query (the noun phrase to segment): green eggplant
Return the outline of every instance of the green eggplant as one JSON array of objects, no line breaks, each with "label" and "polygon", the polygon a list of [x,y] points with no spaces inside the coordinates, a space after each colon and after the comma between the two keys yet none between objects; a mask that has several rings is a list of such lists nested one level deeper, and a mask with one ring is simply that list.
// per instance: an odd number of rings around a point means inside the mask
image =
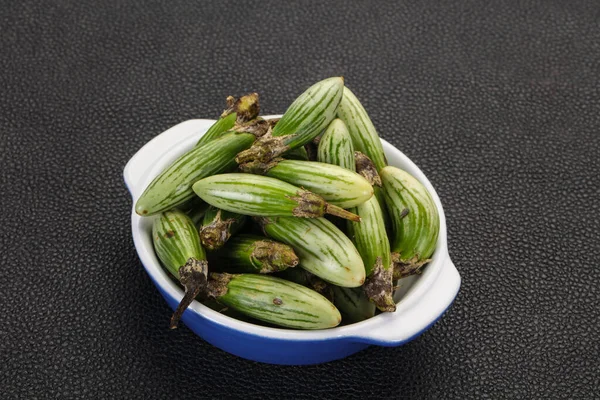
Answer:
[{"label": "green eggplant", "polygon": [[236,113],[233,113],[221,118],[214,123],[207,131],[198,141],[194,147],[197,147],[209,142],[214,139],[233,129],[236,121],[237,115]]},{"label": "green eggplant", "polygon": [[350,134],[345,124],[341,119],[337,118],[332,121],[319,141],[317,159],[320,162],[336,165],[351,171],[355,171],[355,163],[354,148]]},{"label": "green eggplant", "polygon": [[342,99],[339,105],[337,112],[338,117],[344,121],[350,133],[355,149],[367,155],[374,163],[378,171],[388,165],[387,161],[380,138],[374,126],[365,109],[351,90],[344,86]]},{"label": "green eggplant", "polygon": [[349,237],[355,245],[365,265],[367,279],[364,286],[365,293],[376,305],[381,311],[390,312],[395,311],[396,307],[393,297],[393,286],[392,281],[393,269],[390,257],[390,246],[384,223],[382,212],[377,198],[373,197],[365,203],[351,210],[362,218],[360,223],[347,222],[347,228]]},{"label": "green eggplant", "polygon": [[210,253],[208,257],[219,261],[214,265],[219,265],[224,272],[237,273],[261,273],[265,274],[282,271],[296,266],[299,262],[299,258],[290,246],[272,240],[261,236],[245,234],[239,234],[234,236],[220,249],[214,253]]},{"label": "green eggplant", "polygon": [[335,165],[312,161],[286,160],[279,158],[265,164],[259,164],[253,163],[240,165],[240,169],[244,172],[269,176],[305,189],[321,196],[330,204],[343,208],[350,208],[362,204],[373,196],[374,191],[370,183],[360,175],[354,172]]},{"label": "green eggplant", "polygon": [[341,321],[341,315],[335,306],[323,296],[305,287],[283,279],[265,275],[255,274],[241,274],[237,275],[212,273],[209,288],[210,296],[214,298],[220,303],[253,318],[287,328],[306,329],[325,329],[337,326]]},{"label": "green eggplant", "polygon": [[419,181],[407,172],[390,166],[383,168],[380,172],[383,183],[384,192],[389,213],[391,218],[394,235],[390,241],[394,268],[398,270],[400,274],[409,275],[416,272],[430,260],[436,246],[440,228],[440,220],[438,210],[430,193]]},{"label": "green eggplant", "polygon": [[310,142],[322,132],[334,118],[343,93],[344,84],[343,78],[335,77],[320,81],[309,88],[293,102],[271,131],[262,137],[249,149],[240,152],[236,158],[238,164],[256,161],[265,163],[292,149],[302,146]]},{"label": "green eggplant", "polygon": [[370,301],[363,288],[364,287],[352,288],[347,288],[335,286],[332,286],[334,299],[334,303],[339,310],[345,323],[356,323],[370,318],[375,315],[376,307],[374,303]]},{"label": "green eggplant", "polygon": [[291,246],[299,257],[301,267],[324,280],[332,284],[345,287],[359,287],[365,282],[365,267],[362,259],[353,243],[335,226],[324,218],[314,218],[310,219],[304,218],[287,217],[269,218],[254,218],[262,227],[265,234],[276,240]]},{"label": "green eggplant", "polygon": [[320,217],[327,213],[347,219],[360,220],[357,216],[337,206],[328,203],[321,197],[311,192],[274,178],[256,175],[240,173],[215,175],[199,180],[193,185],[193,189],[198,196],[208,203],[218,208],[240,214],[254,216],[293,216],[307,218]]},{"label": "green eggplant", "polygon": [[176,328],[180,318],[189,305],[207,286],[208,265],[205,252],[200,243],[197,229],[191,219],[185,214],[178,210],[163,212],[153,223],[152,235],[155,251],[165,268],[185,287],[185,293],[171,319],[170,328]]},{"label": "green eggplant", "polygon": [[178,158],[149,184],[136,203],[135,210],[138,215],[148,216],[168,210],[193,198],[192,184],[198,180],[212,175],[232,170],[237,166],[233,158],[240,150],[250,147],[255,140],[255,136],[250,133],[241,133],[229,132],[200,146],[195,147]]}]

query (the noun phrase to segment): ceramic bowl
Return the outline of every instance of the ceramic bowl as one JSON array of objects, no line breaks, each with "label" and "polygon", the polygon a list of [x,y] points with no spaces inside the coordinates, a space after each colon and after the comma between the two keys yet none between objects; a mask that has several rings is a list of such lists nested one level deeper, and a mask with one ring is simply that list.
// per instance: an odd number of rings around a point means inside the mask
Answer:
[{"label": "ceramic bowl", "polygon": [[[325,330],[305,331],[264,327],[236,320],[211,309],[196,301],[191,304],[182,317],[183,323],[199,336],[216,347],[241,357],[265,363],[296,365],[321,363],[346,357],[371,345],[386,346],[398,346],[415,338],[425,331],[440,317],[453,301],[460,287],[460,277],[448,254],[445,214],[436,192],[425,176],[407,156],[387,142],[382,140],[389,164],[407,171],[423,183],[430,192],[438,208],[440,219],[440,232],[436,250],[431,262],[420,275],[403,279],[395,297],[398,304],[396,313],[383,313],[363,322]],[[125,182],[135,203],[147,185],[170,163],[194,145],[198,139],[216,121],[204,119],[197,119],[183,122],[158,135],[139,150],[128,162],[124,171]],[[169,277],[161,266],[153,249],[151,234],[152,217],[139,217],[132,208],[131,218],[133,239],[140,259],[152,281],[171,308],[175,309],[184,293]],[[168,329],[166,318],[164,329]]]}]

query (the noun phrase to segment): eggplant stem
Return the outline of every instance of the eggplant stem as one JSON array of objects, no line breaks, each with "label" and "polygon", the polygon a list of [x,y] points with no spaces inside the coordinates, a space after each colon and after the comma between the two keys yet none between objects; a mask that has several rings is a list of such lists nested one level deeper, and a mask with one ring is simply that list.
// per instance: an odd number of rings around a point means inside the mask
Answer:
[{"label": "eggplant stem", "polygon": [[236,222],[235,218],[226,219],[226,220],[221,219],[221,210],[219,210],[214,220],[210,224],[203,227],[202,228],[199,233],[202,245],[209,250],[216,250],[222,247],[227,241],[230,238],[231,234],[229,230],[231,225]]},{"label": "eggplant stem", "polygon": [[424,266],[432,260],[430,258],[421,260],[418,254],[409,260],[401,260],[401,255],[397,252],[392,252],[393,274],[393,279],[398,280],[410,276],[414,275],[421,274]]},{"label": "eggplant stem", "polygon": [[382,182],[380,177],[378,174],[377,169],[373,162],[364,154],[356,150],[354,154],[355,162],[356,172],[362,176],[373,186],[382,187]]},{"label": "eggplant stem", "polygon": [[396,309],[396,305],[393,299],[393,285],[392,280],[393,270],[390,265],[386,269],[382,264],[382,258],[377,256],[377,261],[373,270],[373,272],[367,279],[364,285],[365,294],[376,306],[380,310],[384,312],[394,312]]},{"label": "eggplant stem", "polygon": [[299,258],[291,247],[282,243],[269,240],[260,240],[255,243],[250,257],[253,263],[258,263],[261,267],[259,272],[264,274],[281,271],[291,267],[295,267],[299,262]]},{"label": "eggplant stem", "polygon": [[340,207],[331,204],[327,204],[325,212],[332,215],[356,222],[360,222],[361,220],[360,216],[357,215]]},{"label": "eggplant stem", "polygon": [[181,301],[172,316],[170,322],[170,329],[176,329],[181,316],[194,299],[199,295],[202,290],[206,291],[207,285],[207,281],[208,265],[206,260],[198,260],[194,258],[191,258],[179,269],[180,281],[184,287],[185,293]]},{"label": "eggplant stem", "polygon": [[237,154],[235,160],[238,164],[242,164],[256,161],[266,163],[288,151],[290,147],[286,145],[284,141],[287,136],[273,137],[270,128],[268,132],[254,142],[254,144],[248,149]]}]

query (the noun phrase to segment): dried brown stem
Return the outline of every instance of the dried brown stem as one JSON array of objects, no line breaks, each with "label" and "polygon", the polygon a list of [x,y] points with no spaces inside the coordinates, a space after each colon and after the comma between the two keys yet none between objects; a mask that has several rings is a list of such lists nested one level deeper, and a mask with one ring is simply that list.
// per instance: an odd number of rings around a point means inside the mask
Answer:
[{"label": "dried brown stem", "polygon": [[206,261],[191,258],[179,269],[180,281],[183,286],[184,286],[185,294],[171,318],[170,324],[170,328],[173,329],[177,328],[178,323],[183,313],[195,298],[199,295],[201,291],[206,290],[207,284],[208,265]]},{"label": "dried brown stem", "polygon": [[267,134],[271,128],[270,127],[269,122],[260,118],[256,118],[247,122],[241,123],[236,123],[232,130],[242,133],[250,133],[258,138],[263,136]]},{"label": "dried brown stem", "polygon": [[252,260],[261,265],[260,273],[271,273],[281,271],[291,267],[297,266],[299,262],[299,258],[291,247],[287,245],[270,240],[260,240],[255,243],[251,256]]},{"label": "dried brown stem", "polygon": [[234,276],[234,275],[226,273],[210,273],[210,279],[208,283],[208,296],[216,299],[226,294],[228,290],[227,286],[230,281]]},{"label": "dried brown stem", "polygon": [[285,159],[278,157],[266,163],[257,160],[249,162],[239,165],[239,170],[243,172],[248,173],[259,175],[265,175],[270,169],[274,167],[280,162]]},{"label": "dried brown stem", "polygon": [[393,270],[389,265],[387,269],[383,267],[381,257],[378,257],[372,274],[367,279],[364,285],[365,292],[369,299],[374,302],[378,309],[384,312],[394,312],[397,308],[392,296],[393,292],[392,276],[393,274]]},{"label": "dried brown stem", "polygon": [[237,154],[235,161],[239,164],[242,164],[255,161],[266,163],[288,151],[290,148],[284,143],[286,136],[274,137],[269,132],[255,141],[252,147]]},{"label": "dried brown stem", "polygon": [[322,217],[326,213],[327,205],[326,201],[320,196],[305,190],[299,190],[294,197],[290,197],[291,200],[295,201],[298,205],[294,208],[293,213],[294,216],[304,218],[313,218]]},{"label": "dried brown stem", "polygon": [[402,260],[400,253],[396,252],[392,252],[393,274],[393,279],[398,280],[410,276],[422,273],[422,269],[425,265],[431,261],[431,259],[427,259],[421,260],[418,255],[409,260]]},{"label": "dried brown stem", "polygon": [[274,119],[269,119],[268,121],[271,129],[273,129],[280,120],[282,118],[272,118]]},{"label": "dried brown stem", "polygon": [[236,220],[232,218],[225,220],[221,220],[221,210],[219,210],[214,220],[210,224],[203,227],[202,228],[199,233],[202,245],[209,250],[217,250],[223,246],[231,236],[230,229],[231,226]]},{"label": "dried brown stem", "polygon": [[237,99],[232,96],[227,97],[226,101],[228,108],[222,113],[221,118],[225,117],[235,111],[237,115],[236,119],[238,123],[243,123],[255,119],[259,115],[260,109],[258,93],[250,93]]},{"label": "dried brown stem", "polygon": [[376,167],[369,157],[359,151],[355,151],[354,155],[355,157],[356,172],[362,176],[373,186],[377,186],[382,187],[382,182]]}]

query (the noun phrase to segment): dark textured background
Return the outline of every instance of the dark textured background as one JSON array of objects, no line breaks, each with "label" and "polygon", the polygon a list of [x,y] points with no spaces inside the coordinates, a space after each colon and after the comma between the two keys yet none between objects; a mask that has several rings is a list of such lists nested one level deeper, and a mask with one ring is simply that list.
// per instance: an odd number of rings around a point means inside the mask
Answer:
[{"label": "dark textured background", "polygon": [[[2,225],[0,235],[0,397],[201,398],[231,397],[358,398],[598,398],[599,390],[600,192],[600,5],[597,1],[391,2],[263,2],[155,1],[133,2],[87,1],[3,1],[0,10],[0,170]],[[130,234],[130,199],[120,176],[127,160],[150,138],[181,121],[198,117],[215,117],[223,108],[225,95],[260,91],[264,113],[279,113],[311,83],[331,75],[343,75],[368,110],[382,136],[407,153],[428,175],[446,207],[450,252],[462,276],[463,286],[452,308],[429,332],[401,348],[372,348],[341,361],[311,367],[282,367],[258,364],[231,356],[203,342],[185,327],[172,332],[166,327],[171,313],[138,262]]]}]

